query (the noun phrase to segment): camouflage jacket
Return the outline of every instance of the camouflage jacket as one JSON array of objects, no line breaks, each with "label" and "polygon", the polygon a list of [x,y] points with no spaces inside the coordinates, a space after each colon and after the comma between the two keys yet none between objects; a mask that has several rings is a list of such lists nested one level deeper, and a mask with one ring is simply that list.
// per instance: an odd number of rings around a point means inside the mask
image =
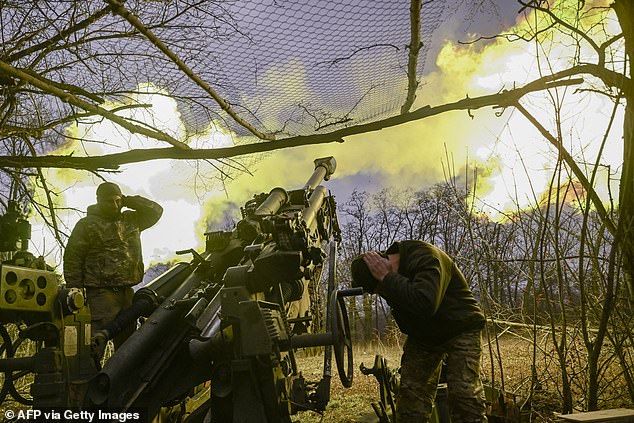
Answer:
[{"label": "camouflage jacket", "polygon": [[142,280],[144,269],[141,247],[140,232],[152,226],[160,219],[163,209],[156,203],[140,196],[126,196],[125,206],[134,210],[125,210],[116,217],[108,217],[102,214],[98,206],[94,205],[88,207],[87,216],[79,220],[71,234],[64,253],[64,278],[68,287],[107,287],[135,285]]}]

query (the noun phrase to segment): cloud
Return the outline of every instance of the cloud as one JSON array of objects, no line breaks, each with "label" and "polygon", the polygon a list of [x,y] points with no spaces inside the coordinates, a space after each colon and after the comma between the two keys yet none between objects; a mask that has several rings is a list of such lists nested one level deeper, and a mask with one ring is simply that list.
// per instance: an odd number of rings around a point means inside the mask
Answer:
[{"label": "cloud", "polygon": [[[202,246],[204,231],[212,229],[225,229],[232,216],[239,219],[239,208],[255,194],[280,186],[289,190],[301,187],[312,173],[314,158],[333,155],[338,163],[338,169],[326,186],[341,188],[343,192],[333,192],[341,202],[353,187],[373,191],[388,188],[420,190],[445,180],[448,174],[465,175],[466,169],[478,169],[478,196],[491,210],[526,207],[545,190],[556,159],[555,150],[518,111],[509,108],[505,110],[484,109],[468,112],[452,112],[378,131],[347,137],[344,142],[293,148],[241,158],[252,173],[233,173],[233,178],[224,177],[208,163],[164,160],[126,166],[119,174],[106,175],[108,179],[120,183],[126,192],[143,194],[162,203],[167,210],[163,220],[144,235],[146,263],[167,259],[172,250]],[[484,44],[458,45],[448,41],[443,44],[436,59],[434,70],[423,77],[414,108],[456,101],[468,95],[472,97],[522,85],[540,76],[541,70],[535,57],[535,44],[498,39]],[[564,144],[581,161],[594,163],[611,105],[609,99],[589,94],[577,95],[572,88],[556,92],[561,98]],[[157,87],[147,85],[140,88],[148,92],[130,101],[152,103],[152,109],[134,109],[124,113],[136,113],[135,118],[149,122],[194,146],[215,147],[232,145],[234,136],[224,133],[211,124],[201,136],[187,138],[175,101]],[[260,108],[276,110],[280,95],[320,105],[323,100],[311,87],[309,67],[296,58],[265,70],[258,81],[258,92],[268,93],[264,98],[242,98],[244,104],[259,104]],[[126,133],[112,123],[92,121],[69,127],[68,134],[84,142],[70,141],[58,154],[99,154],[137,147],[151,148],[162,144]],[[94,200],[94,189],[100,180],[81,171],[51,170],[47,178],[64,189],[55,200],[60,207],[71,207],[82,210]],[[601,163],[614,171],[622,161],[621,128],[613,128]],[[535,95],[522,100],[539,121],[551,129],[554,116],[547,97]],[[540,47],[562,61],[549,63],[555,68],[567,66],[570,47],[553,38]],[[281,126],[288,117],[281,108],[264,124],[272,128]],[[65,226],[71,228],[80,215],[75,212],[61,213]],[[352,60],[349,75],[362,75],[363,61]],[[527,31],[531,22],[519,20],[509,31]],[[607,172],[599,174],[602,195],[607,199]],[[372,105],[361,103],[354,116],[363,116]],[[282,81],[290,75],[296,80],[292,90]],[[356,92],[364,92],[360,84]]]},{"label": "cloud", "polygon": [[[495,216],[499,210],[529,207],[547,188],[557,157],[556,150],[521,113],[513,109],[493,110],[489,108],[470,112],[452,112],[378,131],[347,137],[344,143],[304,147],[274,152],[262,157],[255,167],[254,176],[243,175],[227,186],[232,199],[246,199],[256,192],[265,191],[274,186],[297,186],[307,177],[309,164],[314,158],[329,155],[335,156],[339,165],[333,179],[343,181],[338,186],[349,186],[344,180],[365,180],[367,185],[361,189],[376,190],[386,187],[423,189],[446,178],[447,170],[460,174],[470,167],[479,169],[477,193],[481,200],[480,205]],[[521,41],[511,42],[502,38],[482,43],[458,45],[450,41],[445,42],[436,59],[434,71],[426,75],[422,81],[414,108],[456,101],[468,95],[474,97],[520,86],[543,75],[568,66],[575,52],[559,33],[552,37],[542,36],[538,45]],[[562,112],[560,116],[565,147],[581,162],[595,160],[611,104],[608,99],[596,95],[575,93],[575,87],[525,97],[522,102],[536,118],[552,132],[555,127],[555,112],[550,98],[557,98]],[[613,128],[601,162],[614,168],[619,166],[622,150],[619,142],[620,128]],[[519,15],[514,27],[507,29],[507,33],[525,34],[534,30],[535,19],[531,16],[527,19]],[[607,175],[604,171],[599,178],[599,190],[607,200]],[[599,26],[593,24],[601,17],[590,15],[585,24],[592,36]],[[539,63],[536,51],[543,57],[548,54],[550,68],[544,68],[545,62]],[[586,43],[580,53],[591,58],[592,52]],[[361,64],[350,63],[352,73]],[[566,2],[559,5],[566,13]],[[307,87],[302,92],[311,95]],[[540,26],[548,23],[538,20]],[[607,2],[594,2],[602,6]]]},{"label": "cloud", "polygon": [[[204,242],[200,201],[220,190],[216,179],[219,175],[217,169],[205,162],[191,162],[172,160],[156,160],[122,166],[118,172],[103,174],[106,180],[119,184],[124,194],[145,196],[161,204],[164,209],[163,217],[156,225],[142,233],[144,262],[148,265],[154,262],[168,260],[174,257],[174,251],[191,248],[202,248]],[[138,87],[139,94],[130,98],[130,104],[148,104],[152,107],[127,109],[118,113],[168,132],[173,136],[194,146],[217,147],[232,145],[232,138],[212,125],[197,136],[185,139],[186,133],[175,100],[169,97],[167,92],[149,84]],[[124,151],[135,148],[147,148],[164,147],[164,143],[131,134],[109,121],[98,119],[88,119],[67,127],[68,140],[61,148],[50,154],[73,154],[77,156],[100,155]],[[90,204],[95,202],[95,190],[101,179],[87,172],[70,169],[46,169],[45,176],[47,183],[57,194],[52,196],[62,231],[68,234]],[[58,248],[54,248],[56,241],[43,222],[36,215],[32,241],[33,249],[39,253],[52,252],[50,259],[54,264],[61,265],[62,253]],[[44,202],[44,193],[41,188],[36,191],[36,200]],[[110,103],[104,107],[117,108],[124,104]]]}]

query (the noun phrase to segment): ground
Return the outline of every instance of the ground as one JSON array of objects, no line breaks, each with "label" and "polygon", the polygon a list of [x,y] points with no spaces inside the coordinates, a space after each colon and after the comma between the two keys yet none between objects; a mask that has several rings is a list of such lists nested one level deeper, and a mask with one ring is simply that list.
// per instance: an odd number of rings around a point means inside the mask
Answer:
[{"label": "ground", "polygon": [[[343,388],[334,368],[332,381],[331,400],[323,416],[310,412],[298,413],[294,418],[295,422],[320,423],[333,422],[377,422],[371,403],[379,400],[378,384],[373,376],[364,376],[358,367],[362,363],[369,367],[373,365],[375,354],[380,354],[388,360],[388,366],[396,368],[400,365],[401,346],[397,344],[390,346],[380,344],[356,348],[354,353],[355,369],[352,388],[348,389]],[[527,338],[511,334],[507,334],[498,338],[498,342],[489,342],[483,340],[481,375],[484,383],[490,386],[503,387],[507,394],[507,403],[515,402],[518,406],[524,402],[530,389],[532,354],[531,342]],[[524,407],[532,414],[531,422],[551,422],[555,420],[559,405],[557,399],[557,394],[554,386],[546,386],[554,391],[543,390],[535,394],[532,402],[533,407]],[[323,366],[323,357],[299,357],[298,365],[308,380],[319,380]],[[538,366],[553,366],[552,357],[538,357]],[[544,386],[552,385],[544,382]]]},{"label": "ground", "polygon": [[[341,385],[333,358],[333,373],[331,389],[331,399],[323,416],[313,412],[302,412],[294,416],[293,421],[305,423],[329,422],[336,423],[368,421],[378,421],[372,408],[371,403],[379,399],[378,383],[374,377],[363,375],[359,369],[361,362],[367,367],[372,367],[377,353],[386,358],[390,367],[399,367],[400,361],[401,347],[391,347],[381,345],[377,346],[369,346],[364,348],[356,347],[354,353],[354,365],[353,386],[347,390]],[[309,357],[299,357],[298,364],[306,379],[315,381],[320,379],[323,369],[323,356],[313,356]]]},{"label": "ground", "polygon": [[[390,367],[396,368],[400,365],[401,345],[394,342],[389,345],[380,343],[364,346],[356,345],[354,351],[354,365],[353,386],[348,389],[344,388],[339,379],[334,359],[332,373],[331,399],[323,416],[313,412],[302,412],[292,417],[294,422],[318,423],[361,422],[377,422],[371,403],[379,400],[378,384],[374,376],[364,376],[359,369],[361,362],[370,368],[374,363],[375,355],[379,354],[386,358]],[[484,341],[482,359],[482,379],[485,384],[501,387],[513,397],[518,405],[523,403],[531,386],[531,363],[533,363],[533,349],[530,337],[507,333],[492,342]],[[535,360],[541,390],[536,391],[531,403],[533,407],[527,407],[531,414],[531,422],[552,422],[560,408],[558,400],[557,383],[558,365],[546,341],[537,350],[537,355]],[[313,355],[297,354],[298,367],[307,381],[316,382],[320,380],[323,372],[323,355]],[[603,391],[605,397],[609,399],[602,408],[632,407],[629,401],[627,389],[614,380]],[[6,401],[0,405],[0,419],[4,410],[21,408],[25,407],[11,401],[9,396]],[[582,374],[576,373],[574,385],[578,386],[574,395],[580,398],[583,394]],[[28,385],[23,387],[24,392],[28,392]],[[578,405],[583,402],[577,398]],[[621,402],[614,402],[614,398]]]}]

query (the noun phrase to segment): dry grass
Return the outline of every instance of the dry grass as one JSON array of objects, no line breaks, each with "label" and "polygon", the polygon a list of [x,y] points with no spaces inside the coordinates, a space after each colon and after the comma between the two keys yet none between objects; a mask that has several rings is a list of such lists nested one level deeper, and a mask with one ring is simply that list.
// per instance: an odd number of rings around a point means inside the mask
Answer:
[{"label": "dry grass", "polygon": [[[374,364],[375,354],[380,354],[387,359],[389,367],[399,367],[401,351],[399,347],[387,347],[383,345],[375,346],[362,347],[356,346],[354,350],[354,365],[353,386],[348,389],[344,388],[340,382],[333,356],[333,364],[331,388],[331,399],[323,416],[313,412],[301,412],[292,418],[294,422],[311,423],[324,422],[322,423],[357,422],[368,419],[376,421],[375,416],[371,403],[379,399],[378,383],[374,377],[363,375],[358,368],[362,362],[366,367],[370,367]],[[323,356],[298,357],[298,365],[307,380],[316,381],[320,379],[323,371]]]},{"label": "dry grass", "polygon": [[[535,360],[536,382],[541,389],[533,391],[532,401],[526,403],[525,408],[530,413],[532,422],[553,422],[561,409],[560,396],[561,380],[561,370],[550,337],[542,332],[537,338],[534,361],[532,336],[528,332],[508,331],[503,335],[489,342],[483,339],[481,369],[481,376],[484,383],[515,395],[516,404],[521,405],[531,395],[532,375],[531,365]],[[293,420],[297,422],[342,422],[376,421],[363,419],[374,414],[370,404],[379,399],[378,384],[374,377],[361,374],[358,366],[363,361],[367,367],[373,364],[375,354],[380,354],[387,358],[390,367],[398,367],[400,363],[401,347],[397,345],[393,347],[381,345],[375,347],[355,348],[355,370],[353,387],[344,390],[333,368],[331,400],[323,416],[308,412],[299,413]],[[616,408],[621,407],[632,408],[632,404],[623,381],[619,365],[612,359],[607,371],[602,394],[601,408]],[[575,407],[578,411],[582,410],[586,392],[586,385],[584,374],[586,364],[582,345],[573,345],[576,341],[569,345],[567,364],[575,402]],[[302,357],[297,361],[308,380],[319,380],[323,368],[322,357]],[[609,354],[608,347],[605,355]]]},{"label": "dry grass", "polygon": [[[382,344],[363,347],[356,345],[354,352],[354,380],[352,388],[346,389],[341,386],[333,356],[331,399],[323,416],[313,412],[302,412],[292,417],[293,421],[311,423],[376,421],[371,403],[379,400],[378,384],[373,376],[364,376],[359,369],[361,362],[369,367],[373,366],[375,354],[380,354],[386,358],[390,367],[395,368],[400,366],[401,346],[395,342],[395,346],[387,346]],[[529,334],[509,331],[500,337],[497,342],[483,342],[482,367],[482,376],[483,382],[515,394],[519,404],[528,396],[531,386],[531,363],[533,363],[533,344]],[[549,338],[542,335],[538,340],[536,360],[537,380],[543,389],[535,393],[530,410],[533,422],[547,422],[554,421],[554,413],[560,410],[559,398],[560,378],[559,364],[554,354]],[[632,407],[627,391],[619,377],[622,371],[616,362],[612,361],[606,376],[612,378],[604,389],[601,408]],[[575,400],[580,407],[583,401],[585,385],[583,371],[585,364],[581,346],[573,346],[574,354],[570,352],[569,373],[574,389]],[[323,355],[307,356],[298,355],[298,366],[307,381],[315,382],[321,379],[323,368]],[[23,406],[11,402],[8,396],[0,408],[22,408]]]},{"label": "dry grass", "polygon": [[[525,336],[509,332],[495,340],[488,341],[483,338],[481,368],[481,377],[484,384],[491,386],[513,395],[518,406],[522,405],[530,395],[532,380],[533,349],[531,340]],[[558,364],[553,361],[555,357],[541,347],[537,352],[536,362],[537,380],[542,383],[543,390],[533,393],[532,401],[524,407],[530,411],[532,421],[539,422],[550,422],[555,421],[555,413],[561,410],[556,387],[549,383],[543,374],[558,368]]]}]

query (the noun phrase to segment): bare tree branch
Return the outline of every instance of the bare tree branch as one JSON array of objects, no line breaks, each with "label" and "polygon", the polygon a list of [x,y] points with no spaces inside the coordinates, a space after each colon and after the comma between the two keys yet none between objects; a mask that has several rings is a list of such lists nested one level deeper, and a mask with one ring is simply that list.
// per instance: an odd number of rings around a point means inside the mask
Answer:
[{"label": "bare tree branch", "polygon": [[385,43],[374,44],[366,47],[359,48],[347,56],[343,57],[339,57],[332,60],[327,61],[323,61],[315,63],[316,65],[320,65],[328,63],[330,68],[331,67],[343,61],[350,59],[360,52],[369,50],[378,47],[391,47],[398,51],[400,50],[399,47],[393,44]]},{"label": "bare tree branch", "polygon": [[146,37],[149,41],[174,62],[178,67],[185,74],[216,101],[223,110],[228,114],[240,125],[257,137],[266,140],[274,140],[273,136],[269,134],[265,134],[258,130],[252,125],[235,112],[228,102],[217,93],[208,83],[204,81],[178,57],[175,53],[171,51],[167,45],[157,37],[135,16],[124,7],[122,2],[118,0],[104,0],[110,4],[116,14],[121,16]]},{"label": "bare tree branch", "polygon": [[33,72],[28,73],[22,70],[15,68],[0,60],[0,72],[21,80],[59,98],[65,102],[97,115],[100,115],[114,122],[132,133],[136,133],[169,143],[175,147],[182,149],[190,149],[187,145],[177,140],[164,132],[150,129],[133,124],[126,119],[110,111],[85,101],[67,92],[49,84],[35,76]]},{"label": "bare tree branch", "polygon": [[59,41],[73,33],[82,30],[106,15],[111,11],[111,7],[107,6],[82,21],[63,31],[61,31],[53,37],[41,43],[32,46],[24,50],[14,53],[7,57],[3,57],[2,60],[11,63],[37,51],[49,48]]},{"label": "bare tree branch", "polygon": [[549,16],[552,20],[555,23],[562,26],[583,39],[596,51],[599,57],[599,66],[603,66],[605,62],[605,50],[600,47],[588,34],[579,28],[570,24],[559,17],[547,7],[540,6],[538,2],[533,1],[527,2],[523,2],[522,0],[518,0],[518,3],[522,4],[524,8],[531,8],[539,11]]},{"label": "bare tree branch", "polygon": [[90,99],[97,103],[103,103],[104,99],[93,93],[89,92],[82,88],[73,84],[65,83],[54,81],[39,74],[29,69],[22,69],[22,71],[34,77],[39,79],[43,82],[50,85],[73,94],[80,95]]},{"label": "bare tree branch", "polygon": [[[59,245],[63,245],[57,223],[57,217],[56,217],[54,204],[51,197],[51,193],[41,168],[36,168],[38,177],[41,183],[45,193],[47,201],[47,209],[50,213],[51,220],[49,225],[52,227],[54,235],[56,239],[59,243]],[[35,148],[28,138],[25,137],[24,139],[31,153],[34,157],[37,156],[37,152]]]},{"label": "bare tree branch", "polygon": [[582,79],[573,79],[561,81],[553,81],[551,77],[545,77],[530,83],[523,87],[495,94],[472,98],[468,98],[455,102],[433,107],[426,106],[412,112],[375,122],[343,128],[332,133],[292,137],[269,142],[254,143],[230,147],[209,149],[193,149],[163,148],[130,150],[125,152],[93,157],[49,156],[30,157],[26,156],[0,156],[0,167],[12,167],[16,168],[41,167],[75,168],[88,170],[117,169],[120,165],[158,159],[204,159],[213,160],[300,146],[338,142],[343,142],[343,137],[371,132],[451,111],[477,109],[490,106],[507,107],[516,104],[519,98],[529,93],[559,86],[575,85],[581,83]]},{"label": "bare tree branch", "polygon": [[533,116],[518,102],[513,106],[522,113],[539,131],[558,151],[563,159],[582,184],[596,208],[598,213],[612,235],[616,234],[616,226],[608,214],[593,186],[592,186],[583,172],[579,167],[575,160],[560,142]]},{"label": "bare tree branch", "polygon": [[406,100],[401,109],[401,114],[407,113],[410,109],[416,97],[416,91],[419,84],[417,77],[417,67],[419,51],[422,45],[420,38],[420,26],[421,0],[411,0],[410,9],[410,38],[407,75],[408,77],[408,90]]}]

